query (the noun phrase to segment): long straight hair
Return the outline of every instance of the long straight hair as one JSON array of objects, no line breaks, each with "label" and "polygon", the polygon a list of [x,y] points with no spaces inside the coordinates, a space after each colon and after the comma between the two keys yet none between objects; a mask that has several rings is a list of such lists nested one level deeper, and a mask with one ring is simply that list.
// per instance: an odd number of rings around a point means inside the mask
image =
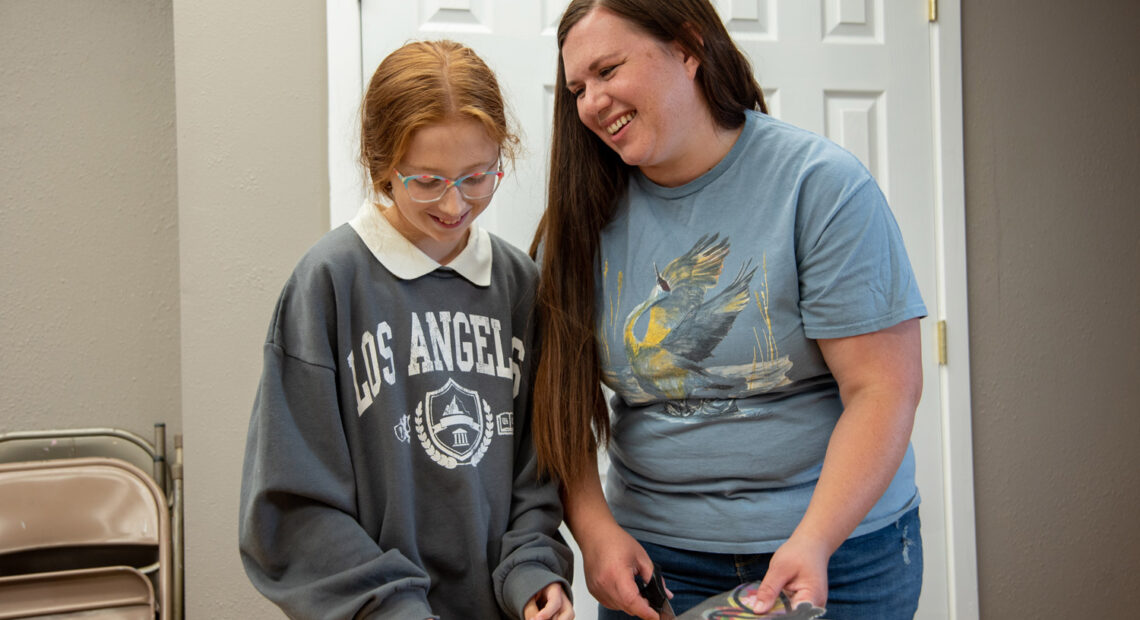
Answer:
[{"label": "long straight hair", "polygon": [[611,435],[609,414],[600,389],[601,373],[595,330],[595,290],[600,238],[628,184],[630,167],[579,121],[576,99],[567,91],[562,49],[570,29],[599,6],[609,9],[646,34],[662,42],[678,42],[699,61],[696,79],[716,124],[730,130],[745,123],[745,110],[767,111],[761,89],[753,77],[749,61],[732,41],[713,6],[706,0],[573,0],[564,12],[557,31],[558,57],[547,206],[529,251],[541,263],[538,304],[542,342],[535,384],[534,409],[534,441],[542,469],[565,480],[576,480],[595,459],[597,446],[607,444]]}]

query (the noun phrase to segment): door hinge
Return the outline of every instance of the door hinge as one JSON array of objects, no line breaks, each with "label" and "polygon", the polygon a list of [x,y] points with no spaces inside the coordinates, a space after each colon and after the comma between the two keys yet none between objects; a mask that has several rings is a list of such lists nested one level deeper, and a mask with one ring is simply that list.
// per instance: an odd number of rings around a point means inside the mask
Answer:
[{"label": "door hinge", "polygon": [[936,325],[937,349],[938,363],[943,366],[947,365],[947,350],[946,327],[946,320],[939,320]]},{"label": "door hinge", "polygon": [[938,0],[928,0],[928,20],[932,23],[937,21],[938,17]]}]

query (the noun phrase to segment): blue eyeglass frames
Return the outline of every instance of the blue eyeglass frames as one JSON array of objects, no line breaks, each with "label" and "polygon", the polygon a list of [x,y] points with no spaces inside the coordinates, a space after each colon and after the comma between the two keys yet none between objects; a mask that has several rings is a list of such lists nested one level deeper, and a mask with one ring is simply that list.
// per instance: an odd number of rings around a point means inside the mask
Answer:
[{"label": "blue eyeglass frames", "polygon": [[406,188],[409,198],[417,202],[434,202],[442,198],[450,187],[455,186],[463,197],[469,200],[478,200],[488,198],[496,191],[504,172],[497,170],[492,170],[466,175],[453,180],[441,176],[424,174],[416,175],[404,175],[397,170],[393,170],[397,176]]}]

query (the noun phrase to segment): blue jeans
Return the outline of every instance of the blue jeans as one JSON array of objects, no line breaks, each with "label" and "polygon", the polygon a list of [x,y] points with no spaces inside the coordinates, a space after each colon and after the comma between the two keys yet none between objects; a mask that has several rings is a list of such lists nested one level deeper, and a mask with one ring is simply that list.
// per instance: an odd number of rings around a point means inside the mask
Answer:
[{"label": "blue jeans", "polygon": [[[922,582],[923,560],[919,515],[917,507],[902,516],[898,521],[879,530],[847,540],[830,558],[828,569],[829,592],[824,617],[831,620],[912,620],[916,611]],[[667,588],[675,594],[670,604],[678,616],[710,597],[732,589],[743,583],[762,580],[767,570],[772,554],[735,555],[686,551],[643,542],[643,547],[660,568]],[[599,620],[627,620],[634,617],[599,606]]]}]

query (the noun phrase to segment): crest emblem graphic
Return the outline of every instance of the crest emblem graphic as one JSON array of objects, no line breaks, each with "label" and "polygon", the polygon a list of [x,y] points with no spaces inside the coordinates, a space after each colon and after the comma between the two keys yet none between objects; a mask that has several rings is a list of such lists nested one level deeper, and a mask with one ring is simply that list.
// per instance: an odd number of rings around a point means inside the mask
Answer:
[{"label": "crest emblem graphic", "polygon": [[512,410],[498,414],[497,419],[497,430],[499,435],[513,435],[514,431],[513,425],[514,423],[514,416]]},{"label": "crest emblem graphic", "polygon": [[424,400],[417,406],[415,418],[416,434],[422,446],[435,462],[449,469],[462,465],[477,465],[490,445],[494,432],[494,417],[487,402],[480,399],[478,393],[462,387],[451,378],[444,386],[426,394]]},{"label": "crest emblem graphic", "polygon": [[403,415],[401,418],[399,423],[393,427],[394,432],[398,440],[403,443],[409,443],[410,438],[409,421],[410,415]]}]

